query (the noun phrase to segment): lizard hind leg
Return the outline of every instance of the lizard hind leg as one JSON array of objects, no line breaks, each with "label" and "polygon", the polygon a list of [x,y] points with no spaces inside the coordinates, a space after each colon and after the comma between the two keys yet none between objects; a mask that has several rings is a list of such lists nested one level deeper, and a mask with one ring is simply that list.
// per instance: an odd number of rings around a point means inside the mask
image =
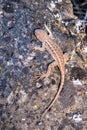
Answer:
[{"label": "lizard hind leg", "polygon": [[42,77],[39,78],[43,79],[41,78],[47,79],[51,74],[52,69],[57,65],[55,61],[53,62],[49,65],[46,73],[40,76]]},{"label": "lizard hind leg", "polygon": [[38,80],[42,80],[42,79],[46,80],[51,74],[52,69],[57,65],[55,61],[53,62],[49,65],[46,73],[42,73],[42,74],[36,76]]}]

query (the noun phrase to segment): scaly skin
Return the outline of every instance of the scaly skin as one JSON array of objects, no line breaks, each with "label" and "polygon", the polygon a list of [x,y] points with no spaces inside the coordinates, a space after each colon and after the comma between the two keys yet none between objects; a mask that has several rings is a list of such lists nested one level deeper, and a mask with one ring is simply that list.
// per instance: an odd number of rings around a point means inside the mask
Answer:
[{"label": "scaly skin", "polygon": [[[61,74],[61,81],[59,89],[58,89],[56,94],[54,98],[49,105],[45,110],[43,114],[42,113],[42,118],[53,105],[58,98],[63,88],[65,76],[65,61],[63,53],[61,49],[53,39],[53,35],[51,38],[50,35],[48,35],[46,31],[40,29],[36,29],[38,30],[35,30],[35,34],[37,38],[41,43],[42,41],[42,47],[46,49],[51,55],[55,61],[54,65],[53,64],[53,68],[55,66],[58,66],[60,70]],[[52,65],[50,65],[47,72],[44,76],[42,75],[42,77],[46,77],[45,76],[48,77],[50,74],[52,69]]]}]

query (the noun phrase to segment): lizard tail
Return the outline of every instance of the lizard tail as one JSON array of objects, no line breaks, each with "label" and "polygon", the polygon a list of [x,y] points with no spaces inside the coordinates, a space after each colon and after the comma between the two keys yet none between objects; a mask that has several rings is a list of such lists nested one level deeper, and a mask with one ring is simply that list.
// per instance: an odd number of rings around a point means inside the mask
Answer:
[{"label": "lizard tail", "polygon": [[61,76],[60,87],[58,87],[57,92],[54,97],[50,104],[49,105],[42,114],[41,119],[44,117],[47,112],[53,105],[57,99],[58,99],[63,88],[65,76],[64,75],[66,74],[61,74]]}]

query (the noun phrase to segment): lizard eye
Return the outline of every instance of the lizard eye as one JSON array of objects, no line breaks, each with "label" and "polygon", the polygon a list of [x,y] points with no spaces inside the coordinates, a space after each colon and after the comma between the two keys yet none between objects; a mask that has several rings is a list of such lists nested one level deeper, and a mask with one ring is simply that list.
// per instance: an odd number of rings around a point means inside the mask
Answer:
[{"label": "lizard eye", "polygon": [[50,34],[47,30],[47,35],[51,35]]}]

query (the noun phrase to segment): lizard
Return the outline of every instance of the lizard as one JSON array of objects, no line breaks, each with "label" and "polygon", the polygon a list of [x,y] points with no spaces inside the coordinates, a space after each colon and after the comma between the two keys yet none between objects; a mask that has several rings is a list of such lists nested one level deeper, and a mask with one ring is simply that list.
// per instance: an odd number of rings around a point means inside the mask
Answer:
[{"label": "lizard", "polygon": [[[48,67],[48,68],[47,72],[40,77],[41,79],[44,78],[48,78],[50,76],[52,68],[56,66],[58,66],[58,67],[60,71],[61,76],[60,87],[59,86],[57,92],[55,96],[51,102],[45,110],[42,115],[42,118],[53,105],[58,98],[59,97],[64,85],[65,75],[65,64],[69,57],[67,56],[70,56],[66,54],[68,53],[63,54],[63,52],[61,48],[54,40],[54,38],[50,30],[47,26],[48,25],[45,25],[47,32],[46,31],[41,29],[37,29],[35,30],[35,34],[37,38],[41,43],[42,41],[42,48],[37,47],[36,49],[39,49],[41,51],[45,50],[45,49],[50,53],[54,60],[55,61],[51,63]],[[48,34],[49,32],[49,36]]]}]

